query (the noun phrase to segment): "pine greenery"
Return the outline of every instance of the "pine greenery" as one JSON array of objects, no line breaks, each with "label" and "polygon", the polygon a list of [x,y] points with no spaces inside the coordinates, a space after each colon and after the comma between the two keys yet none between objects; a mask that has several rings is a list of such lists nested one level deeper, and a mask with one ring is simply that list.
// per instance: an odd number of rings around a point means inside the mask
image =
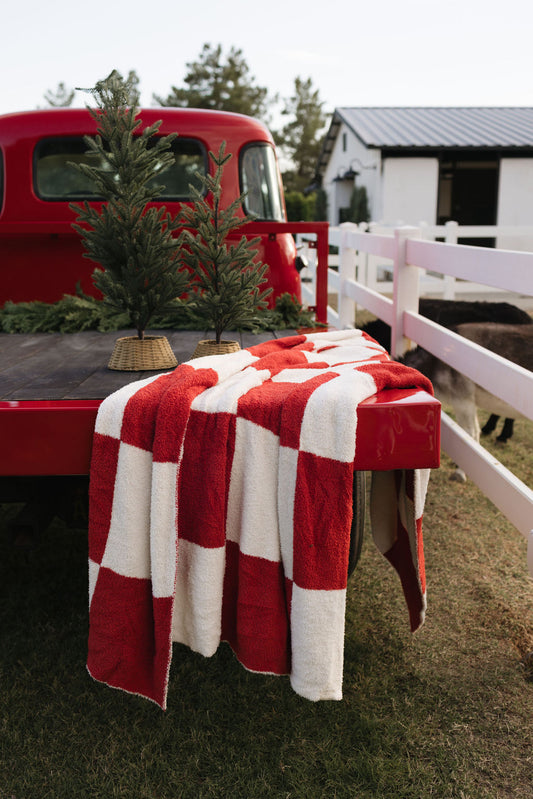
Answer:
[{"label": "pine greenery", "polygon": [[[109,332],[125,329],[130,325],[129,314],[115,311],[103,301],[87,295],[78,287],[76,295],[64,295],[62,299],[54,303],[36,301],[15,303],[8,300],[0,310],[0,332],[10,334],[23,333],[76,333],[89,330]],[[248,322],[237,326],[238,330],[278,330],[317,327],[313,312],[307,310],[292,296],[286,293],[276,298],[275,308],[260,311]],[[169,303],[164,310],[153,317],[151,326],[157,330],[186,330],[203,331],[209,326],[193,304],[176,299]]]},{"label": "pine greenery", "polygon": [[54,303],[38,301],[15,303],[8,301],[0,311],[0,331],[6,333],[76,333],[89,330],[105,332],[126,328],[130,325],[129,315],[124,312],[117,312],[101,300],[85,295],[81,292],[76,295],[64,295],[62,299]]},{"label": "pine greenery", "polygon": [[99,264],[93,275],[93,282],[102,293],[106,302],[118,312],[126,311],[141,340],[151,319],[171,301],[186,292],[189,282],[189,275],[180,268],[180,240],[172,235],[178,224],[164,208],[146,207],[161,194],[163,188],[155,179],[173,163],[173,155],[169,151],[175,134],[162,137],[156,135],[162,122],[156,123],[140,131],[141,120],[137,118],[138,109],[131,104],[131,86],[114,70],[107,78],[97,83],[91,91],[97,102],[97,108],[88,110],[97,123],[97,136],[84,138],[96,164],[76,165],[93,183],[104,201],[100,209],[86,203],[69,206],[79,214],[73,226],[83,239],[86,250],[85,256]]},{"label": "pine greenery", "polygon": [[221,180],[225,164],[230,160],[231,154],[225,154],[225,141],[217,154],[208,153],[216,168],[214,175],[200,176],[201,189],[191,186],[194,202],[191,206],[185,206],[178,218],[184,226],[182,260],[193,274],[194,304],[199,314],[208,320],[215,332],[215,340],[219,344],[223,331],[252,323],[258,311],[267,307],[267,298],[272,292],[272,288],[260,289],[266,281],[267,265],[256,261],[259,237],[249,240],[243,235],[237,244],[227,242],[230,234],[252,218],[248,216],[243,218],[236,213],[242,206],[243,194],[226,207],[221,206]]}]

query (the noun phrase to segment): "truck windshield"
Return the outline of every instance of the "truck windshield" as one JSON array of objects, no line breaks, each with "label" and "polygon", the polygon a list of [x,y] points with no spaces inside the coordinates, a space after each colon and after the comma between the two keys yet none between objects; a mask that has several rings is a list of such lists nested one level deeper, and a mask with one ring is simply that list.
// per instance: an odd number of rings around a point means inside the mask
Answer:
[{"label": "truck windshield", "polygon": [[[87,146],[82,138],[48,138],[40,141],[36,147],[34,161],[34,186],[37,197],[49,201],[62,201],[74,199],[97,199],[96,189],[91,180],[73,167],[72,163],[98,164],[98,155],[87,151]],[[190,184],[199,185],[197,173],[205,175],[207,160],[205,149],[198,140],[177,138],[172,144],[171,149],[174,155],[174,164],[153,178],[152,184],[166,186],[159,198],[170,200],[190,200]]]},{"label": "truck windshield", "polygon": [[283,207],[275,153],[270,145],[257,143],[249,145],[242,151],[240,165],[241,190],[246,193],[244,201],[244,208],[247,213],[261,220],[284,221]]}]

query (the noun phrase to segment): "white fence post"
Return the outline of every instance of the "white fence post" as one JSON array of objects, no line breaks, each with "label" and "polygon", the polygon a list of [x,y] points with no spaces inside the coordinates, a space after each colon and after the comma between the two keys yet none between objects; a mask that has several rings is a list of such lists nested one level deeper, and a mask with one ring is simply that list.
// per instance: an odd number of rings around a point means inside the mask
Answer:
[{"label": "white fence post", "polygon": [[403,312],[407,310],[418,312],[419,290],[419,281],[420,271],[418,267],[409,265],[406,260],[406,242],[408,238],[420,238],[420,228],[405,226],[394,230],[395,247],[394,258],[393,321],[391,332],[391,353],[393,357],[401,357],[409,347],[409,343],[403,334]]},{"label": "white fence post", "polygon": [[[458,238],[458,223],[451,220],[445,223],[445,239],[446,243],[457,244]],[[449,300],[455,299],[455,292],[456,280],[454,276],[450,275],[444,275],[444,287],[443,298]]]},{"label": "white fence post", "polygon": [[[377,264],[377,258],[372,255],[366,254],[366,278],[365,285],[372,290],[379,291]],[[371,222],[368,226],[368,233],[376,233],[378,229],[378,223]]]},{"label": "white fence post", "polygon": [[347,243],[348,236],[350,232],[357,231],[357,226],[353,223],[347,222],[340,225],[341,231],[341,242],[339,250],[339,280],[340,284],[338,298],[339,326],[342,328],[349,327],[353,327],[355,319],[355,304],[353,300],[346,295],[344,288],[346,280],[355,280],[356,276],[356,252],[354,248]]},{"label": "white fence post", "polygon": [[[362,250],[358,250],[356,254],[356,280],[368,287],[368,261],[369,257],[367,253]],[[361,232],[367,232],[369,225],[365,222],[360,222],[357,229]]]}]

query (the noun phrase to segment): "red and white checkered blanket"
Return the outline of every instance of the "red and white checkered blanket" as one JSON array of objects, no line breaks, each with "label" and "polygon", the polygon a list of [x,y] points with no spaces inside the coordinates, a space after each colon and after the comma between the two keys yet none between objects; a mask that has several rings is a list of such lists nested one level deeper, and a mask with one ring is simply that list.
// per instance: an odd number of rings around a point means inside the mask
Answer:
[{"label": "red and white checkered blanket", "polygon": [[[95,428],[90,487],[89,553],[90,620],[88,670],[94,678],[114,687],[145,696],[165,708],[173,640],[209,657],[223,640],[228,641],[240,662],[251,671],[289,675],[294,691],[312,700],[341,698],[348,554],[352,509],[352,479],[357,457],[357,404],[380,389],[418,386],[432,393],[431,384],[418,372],[391,361],[385,351],[364,333],[356,330],[314,333],[275,340],[234,353],[197,359],[180,365],[172,372],[130,384],[107,398],[100,407]],[[400,573],[413,631],[422,623],[426,606],[421,523],[428,474],[418,472],[378,473],[379,500],[373,521],[374,541]]]}]

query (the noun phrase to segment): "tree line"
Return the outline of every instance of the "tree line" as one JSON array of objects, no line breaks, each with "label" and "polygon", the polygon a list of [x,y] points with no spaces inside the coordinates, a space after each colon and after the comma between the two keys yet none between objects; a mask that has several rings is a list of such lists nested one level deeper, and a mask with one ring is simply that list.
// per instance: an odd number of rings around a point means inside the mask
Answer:
[{"label": "tree line", "polygon": [[[152,94],[153,105],[168,107],[193,107],[242,113],[261,120],[270,127],[277,146],[289,165],[282,173],[289,220],[313,220],[326,219],[325,193],[315,184],[316,167],[323,141],[326,119],[324,104],[310,78],[295,77],[292,96],[280,99],[277,94],[271,94],[266,87],[258,86],[240,49],[233,47],[225,54],[220,44],[215,46],[205,43],[196,60],[187,63],[183,85],[171,87],[166,95]],[[43,97],[51,107],[67,107],[72,105],[76,90],[61,82],[55,90],[48,90]],[[140,105],[139,75],[132,69],[125,80],[129,92],[131,105]],[[281,101],[281,115],[285,122],[277,129],[272,127],[271,110]]]}]

